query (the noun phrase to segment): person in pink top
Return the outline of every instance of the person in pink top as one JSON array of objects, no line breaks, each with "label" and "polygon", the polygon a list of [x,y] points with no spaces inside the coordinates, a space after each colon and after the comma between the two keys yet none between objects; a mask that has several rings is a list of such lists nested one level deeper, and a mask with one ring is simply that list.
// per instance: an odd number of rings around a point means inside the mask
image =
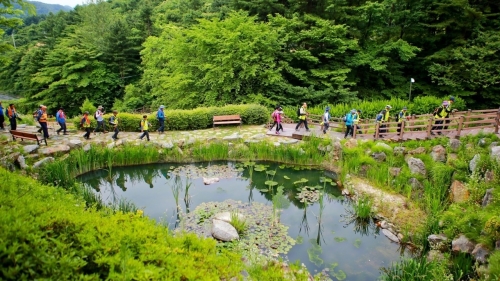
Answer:
[{"label": "person in pink top", "polygon": [[277,122],[276,130],[276,134],[281,134],[279,133],[280,129],[282,132],[284,131],[281,123],[282,120],[282,116],[283,112],[281,107],[279,107],[278,110],[277,114],[275,114],[276,118],[276,124]]}]

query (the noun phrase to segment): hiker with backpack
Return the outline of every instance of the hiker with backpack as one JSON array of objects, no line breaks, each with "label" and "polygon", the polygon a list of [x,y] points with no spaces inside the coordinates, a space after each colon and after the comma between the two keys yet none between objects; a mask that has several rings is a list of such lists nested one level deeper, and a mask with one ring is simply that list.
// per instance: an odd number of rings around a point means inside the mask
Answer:
[{"label": "hiker with backpack", "polygon": [[398,114],[396,117],[396,122],[398,122],[398,127],[397,131],[401,136],[401,128],[404,121],[405,123],[405,119],[407,119],[408,118],[407,113],[407,107],[405,106]]},{"label": "hiker with backpack", "polygon": [[[280,106],[278,106],[280,105],[276,106],[274,111],[272,112],[271,117],[273,121],[273,124],[269,129],[270,132],[274,127],[274,126],[278,126],[276,125],[278,124],[276,118],[277,120],[277,115],[279,115],[279,110]],[[277,130],[278,132],[278,127]]]},{"label": "hiker with backpack", "polygon": [[9,120],[10,124],[10,129],[15,131],[17,128],[17,120],[18,116],[14,104],[9,104],[9,106],[6,111],[6,116]]},{"label": "hiker with backpack", "polygon": [[329,122],[331,117],[329,112],[330,108],[328,105],[325,109],[325,113],[323,114],[322,121],[322,130],[325,135],[326,133],[326,132],[329,128]]},{"label": "hiker with backpack", "polygon": [[353,135],[353,129],[354,121],[356,118],[357,111],[354,109],[352,109],[349,113],[344,116],[344,120],[346,127],[345,137],[343,138],[347,138],[350,134],[351,138]]},{"label": "hiker with backpack", "polygon": [[113,128],[114,133],[112,137],[113,140],[118,140],[118,135],[119,131],[118,127],[119,123],[119,120],[117,116],[118,112],[117,110],[113,110],[113,114],[109,119],[109,124],[114,127]]},{"label": "hiker with backpack", "polygon": [[[33,117],[39,124],[38,120],[38,116],[42,114],[42,109],[43,105],[41,105],[40,104],[39,109],[38,109],[33,113]],[[37,133],[42,133],[42,128],[41,123],[40,125],[39,123],[40,127],[37,131]]]},{"label": "hiker with backpack", "polygon": [[307,132],[309,132],[310,131],[307,124],[307,116],[309,115],[307,111],[307,104],[304,102],[302,106],[298,109],[298,112],[299,122],[296,127],[295,130],[298,131],[301,124],[304,124],[305,127]]},{"label": "hiker with backpack", "polygon": [[90,139],[91,127],[91,122],[89,116],[88,118],[89,113],[90,112],[86,111],[80,121],[80,125],[85,131],[86,132],[83,137],[88,140]]},{"label": "hiker with backpack", "polygon": [[380,112],[376,117],[376,122],[379,123],[379,137],[382,138],[383,138],[383,133],[387,133],[388,131],[386,123],[389,121],[390,117],[390,111],[392,108],[392,106],[388,105],[386,105],[385,109]]},{"label": "hiker with backpack", "polygon": [[156,117],[159,123],[159,127],[157,131],[161,134],[164,133],[165,124],[165,120],[164,105],[161,105],[158,110],[157,113]]},{"label": "hiker with backpack", "polygon": [[41,127],[43,134],[44,139],[48,139],[49,138],[48,127],[47,120],[48,122],[48,116],[46,110],[46,106],[42,106],[37,117],[37,121],[38,121]]},{"label": "hiker with backpack", "polygon": [[281,121],[282,123],[282,116],[283,112],[281,107],[280,106],[277,110],[276,117],[276,134],[280,134],[279,131],[281,130],[283,133],[283,127]]},{"label": "hiker with backpack", "polygon": [[63,135],[67,135],[66,118],[63,108],[60,108],[58,112],[56,114],[56,120],[60,126],[60,130],[59,128],[57,131],[58,136],[62,130],[63,131]]},{"label": "hiker with backpack", "polygon": [[94,135],[98,132],[99,128],[103,127],[102,128],[103,133],[107,133],[106,128],[105,130],[104,115],[105,113],[103,108],[102,106],[98,106],[98,108],[94,115],[94,118],[97,122],[97,126],[94,131]]},{"label": "hiker with backpack", "polygon": [[[435,109],[433,113],[434,119],[436,120],[434,125],[431,130],[431,135],[435,135],[434,130],[438,130],[447,129],[448,127],[447,125],[443,126],[443,124],[449,124],[451,120],[446,120],[446,123],[444,119],[449,118],[450,113],[457,111],[456,109],[452,109],[451,106],[455,99],[452,95],[450,98],[451,99],[443,101],[442,105]],[[438,132],[439,135],[442,135],[442,132]]]}]

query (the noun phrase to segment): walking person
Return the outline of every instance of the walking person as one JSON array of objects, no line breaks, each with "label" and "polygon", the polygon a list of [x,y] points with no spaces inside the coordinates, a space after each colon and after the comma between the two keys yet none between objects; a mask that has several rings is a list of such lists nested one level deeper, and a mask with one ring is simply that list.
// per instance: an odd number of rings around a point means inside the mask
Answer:
[{"label": "walking person", "polygon": [[401,135],[401,128],[403,123],[407,118],[407,107],[405,106],[398,114],[396,117],[396,122],[398,122],[398,127],[397,131],[399,134],[397,135]]},{"label": "walking person", "polygon": [[147,120],[147,115],[143,115],[143,119],[140,124],[141,126],[141,132],[143,133],[140,138],[142,140],[144,137],[145,136],[147,137],[147,141],[150,141],[149,133],[149,129],[150,125],[148,121]]},{"label": "walking person", "polygon": [[60,108],[58,112],[56,114],[56,120],[60,126],[60,130],[59,128],[57,131],[58,136],[62,130],[63,131],[63,135],[67,135],[66,118],[63,108]]},{"label": "walking person", "polygon": [[356,111],[355,109],[352,109],[344,118],[345,123],[346,127],[345,137],[343,138],[347,138],[350,134],[351,138],[353,135],[353,128]]},{"label": "walking person", "polygon": [[88,140],[90,139],[91,129],[91,122],[88,116],[89,115],[89,111],[85,111],[83,117],[80,122],[80,126],[84,129],[86,133],[83,136],[84,138]]},{"label": "walking person", "polygon": [[[38,121],[38,115],[39,117],[42,113],[42,109],[43,105],[41,105],[40,104],[39,109],[36,110],[33,114],[34,119],[39,123]],[[42,126],[43,125],[39,124],[40,126],[40,127],[37,131],[38,133],[42,133]]]},{"label": "walking person", "polygon": [[[452,104],[455,102],[455,98],[454,96],[450,96],[448,101],[449,105],[449,106],[451,110],[451,114],[452,114],[457,111],[459,110],[456,109],[451,109],[451,108]],[[444,124],[445,123],[446,124],[443,128],[444,130],[448,129],[448,124],[452,121],[450,120],[445,120]],[[450,116],[446,117],[449,118],[449,117]]]},{"label": "walking person", "polygon": [[157,115],[156,114],[159,124],[158,132],[161,134],[164,133],[165,123],[165,119],[166,119],[164,111],[164,105],[161,105],[158,110]]},{"label": "walking person", "polygon": [[112,137],[112,139],[117,140],[118,138],[119,128],[118,130],[119,120],[117,116],[118,112],[117,110],[113,110],[113,115],[109,118],[109,122],[110,124],[113,128],[114,133]]},{"label": "walking person", "polygon": [[105,114],[104,110],[102,106],[98,106],[98,108],[94,115],[95,118],[97,122],[97,126],[94,131],[94,135],[97,133],[102,126],[102,129],[103,133],[107,133],[104,122],[104,114]]},{"label": "walking person", "polygon": [[384,123],[387,123],[389,121],[390,117],[390,111],[392,108],[392,106],[388,105],[387,104],[384,110],[383,110],[377,115],[376,122],[380,124],[379,127],[379,137],[382,138],[384,137],[383,134],[388,132],[387,125]]},{"label": "walking person", "polygon": [[0,100],[0,130],[5,130],[4,124],[5,120],[4,114],[7,114],[6,113],[6,112],[4,113],[4,107],[3,109],[2,103]]},{"label": "walking person", "polygon": [[276,112],[275,116],[276,130],[276,134],[280,134],[279,131],[282,130],[283,132],[283,128],[281,123],[282,121],[282,113],[283,115],[282,109],[283,108],[279,107]]},{"label": "walking person", "polygon": [[37,117],[37,121],[38,121],[41,127],[43,134],[44,139],[49,139],[48,127],[47,120],[48,118],[46,110],[47,109],[46,106],[42,106],[40,111]]},{"label": "walking person", "polygon": [[298,131],[301,124],[304,124],[305,127],[307,132],[309,132],[310,131],[307,124],[307,116],[309,115],[307,111],[307,103],[306,105],[305,101],[299,110],[299,122],[296,127],[295,130]]},{"label": "walking person", "polygon": [[[276,106],[274,111],[272,112],[271,117],[273,120],[273,124],[269,129],[270,132],[274,127],[275,126],[277,126],[277,117],[276,117],[279,113],[279,108],[281,107],[277,106]],[[278,131],[278,128],[277,129]]]},{"label": "walking person", "polygon": [[7,109],[6,114],[9,120],[10,124],[10,130],[16,130],[17,128],[17,112],[15,108],[14,104],[9,104],[9,106]]},{"label": "walking person", "polygon": [[[456,109],[452,110],[451,105],[453,103],[454,99],[455,98],[450,96],[450,101],[444,101],[443,101],[442,105],[435,109],[434,114],[433,112],[435,121],[436,120],[434,125],[431,129],[431,135],[435,135],[436,134],[432,131],[446,129],[449,127],[447,126],[443,126],[444,122],[444,119],[448,118],[450,114],[451,113],[456,111]],[[438,132],[439,135],[442,135],[442,132]],[[453,100],[450,104],[451,98],[453,98]],[[448,124],[449,122],[445,123]],[[450,120],[445,120],[448,121]]]},{"label": "walking person", "polygon": [[360,118],[362,111],[358,109],[356,113],[356,115],[354,121],[354,126],[353,131],[356,130],[358,130],[357,134],[361,134],[363,133],[362,131],[358,126],[359,123],[361,119]]},{"label": "walking person", "polygon": [[323,115],[322,119],[323,127],[322,125],[323,133],[326,134],[326,132],[329,128],[329,122],[331,117],[329,112],[330,108],[328,105],[325,109],[325,113]]}]

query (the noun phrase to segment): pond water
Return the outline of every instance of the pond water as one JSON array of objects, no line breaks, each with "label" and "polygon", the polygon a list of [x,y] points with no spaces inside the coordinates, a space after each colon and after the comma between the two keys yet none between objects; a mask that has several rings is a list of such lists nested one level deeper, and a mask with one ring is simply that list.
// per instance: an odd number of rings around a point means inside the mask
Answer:
[{"label": "pond water", "polygon": [[[285,256],[292,262],[298,260],[306,265],[312,275],[327,268],[332,279],[364,281],[377,279],[381,268],[390,266],[392,262],[400,260],[402,251],[399,245],[392,242],[379,232],[373,222],[363,223],[350,219],[349,212],[352,212],[351,202],[342,196],[340,190],[326,179],[336,177],[330,171],[306,170],[282,166],[271,163],[254,163],[249,167],[241,163],[227,162],[212,162],[193,164],[161,164],[115,168],[110,172],[102,170],[81,176],[79,180],[89,185],[100,194],[102,199],[107,202],[112,202],[122,198],[126,198],[144,211],[146,215],[159,221],[167,222],[170,228],[175,228],[178,224],[178,214],[176,206],[176,198],[183,214],[191,212],[200,204],[206,202],[220,202],[231,199],[249,203],[258,202],[272,206],[272,193],[277,191],[275,187],[269,192],[270,183],[275,182],[284,187],[283,197],[287,199],[282,205],[280,222],[288,227],[288,235],[295,239],[296,243]],[[324,196],[321,205],[318,201],[306,205],[297,198],[300,186],[322,186]],[[210,185],[204,185],[202,177],[219,177],[220,181]],[[302,179],[308,179],[307,183],[297,183]],[[186,196],[186,186],[189,190]]]}]

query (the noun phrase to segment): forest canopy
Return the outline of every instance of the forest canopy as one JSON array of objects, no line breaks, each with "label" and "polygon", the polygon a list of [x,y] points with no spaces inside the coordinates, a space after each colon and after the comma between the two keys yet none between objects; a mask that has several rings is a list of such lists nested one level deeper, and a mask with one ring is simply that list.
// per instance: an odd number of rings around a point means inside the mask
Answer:
[{"label": "forest canopy", "polygon": [[[52,108],[63,106],[71,113],[76,113],[86,97],[96,104],[127,110],[160,105],[182,109],[238,103],[248,103],[296,105],[303,101],[316,105],[365,100],[397,98],[408,99],[411,77],[417,81],[412,85],[412,96],[460,96],[473,108],[500,106],[500,57],[500,1],[426,0],[388,0],[370,1],[324,0],[309,1],[301,0],[94,0],[71,11],[47,15],[37,20],[32,18],[23,24],[16,17],[7,23],[5,14],[16,14],[9,8],[1,10],[3,39],[0,46],[0,91],[21,96],[35,105],[42,103]],[[0,0],[2,4],[23,2],[19,1]]]}]

